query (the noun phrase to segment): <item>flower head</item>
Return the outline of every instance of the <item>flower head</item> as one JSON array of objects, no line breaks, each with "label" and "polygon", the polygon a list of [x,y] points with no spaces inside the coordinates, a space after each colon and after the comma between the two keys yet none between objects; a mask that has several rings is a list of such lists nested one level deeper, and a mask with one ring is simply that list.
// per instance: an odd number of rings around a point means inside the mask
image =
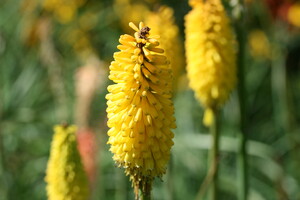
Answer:
[{"label": "flower head", "polygon": [[64,200],[68,199],[73,200],[84,200],[88,199],[88,195],[89,191],[87,178],[82,165],[79,153],[78,153],[75,133],[76,131],[76,126],[67,126],[63,125],[54,127],[55,132],[51,146],[51,152],[50,157],[47,168],[45,180],[47,183],[47,192],[49,200]]},{"label": "flower head", "polygon": [[114,60],[110,66],[110,73],[109,78],[116,83],[108,87],[109,94],[105,97],[107,98],[108,127],[110,128],[108,132],[109,138],[108,142],[111,146],[110,151],[114,154],[113,158],[118,165],[124,167],[127,175],[129,175],[135,187],[143,188],[153,180],[157,176],[162,176],[165,172],[166,165],[169,159],[171,146],[173,145],[173,134],[170,129],[176,127],[173,115],[174,111],[173,105],[171,100],[172,94],[172,71],[169,65],[167,58],[161,54],[165,51],[157,46],[159,46],[158,36],[150,36],[150,28],[146,26],[141,22],[138,29],[133,23],[129,24],[131,28],[135,30],[134,37],[126,34],[121,36],[119,40],[122,45],[118,45],[119,52],[114,54]]},{"label": "flower head", "polygon": [[230,26],[228,17],[220,0],[208,0],[204,1],[200,0],[191,0],[190,3],[193,8],[186,16],[185,20],[186,30],[186,45],[187,67],[187,71],[190,82],[190,86],[195,92],[196,98],[208,109],[217,109],[221,107],[228,98],[230,93],[236,84],[236,47],[234,34]]}]

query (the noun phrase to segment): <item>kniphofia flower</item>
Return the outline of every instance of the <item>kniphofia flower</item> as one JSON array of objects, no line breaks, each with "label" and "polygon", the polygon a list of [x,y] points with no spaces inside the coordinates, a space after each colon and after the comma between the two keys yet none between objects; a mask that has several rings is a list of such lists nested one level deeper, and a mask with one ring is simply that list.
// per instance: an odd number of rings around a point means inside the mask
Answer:
[{"label": "kniphofia flower", "polygon": [[213,109],[219,109],[227,100],[236,83],[236,44],[235,37],[231,28],[229,19],[220,0],[191,0],[190,3],[192,9],[185,17],[186,48],[187,66],[187,72],[190,83],[190,87],[195,91],[196,98],[202,103],[206,110],[204,121],[206,125],[209,125],[211,121],[210,117]]},{"label": "kniphofia flower", "polygon": [[138,29],[133,23],[128,24],[135,31],[134,36],[125,34],[120,37],[119,42],[122,44],[117,47],[120,51],[114,54],[114,60],[110,66],[110,73],[109,77],[115,84],[108,86],[109,93],[106,97],[107,99],[108,127],[110,128],[108,132],[109,138],[108,142],[111,146],[110,151],[114,154],[113,158],[118,165],[125,168],[125,173],[130,176],[134,187],[144,190],[149,190],[154,177],[160,177],[166,172],[166,165],[170,156],[170,150],[173,144],[172,138],[174,136],[171,129],[176,127],[173,115],[174,111],[173,104],[171,100],[172,94],[172,72],[167,59],[163,54],[164,50],[159,47],[158,36],[150,36],[150,28],[146,26],[141,22]]},{"label": "kniphofia flower", "polygon": [[173,84],[174,88],[174,92],[176,92],[178,80],[183,71],[184,67],[185,59],[183,51],[183,44],[179,37],[179,29],[175,22],[174,13],[173,9],[169,7],[165,6],[161,6],[156,12],[152,12],[146,15],[145,20],[146,24],[152,28],[153,34],[160,35],[161,40],[160,41],[160,46],[165,50],[165,54],[170,61],[173,72],[174,81]]},{"label": "kniphofia flower", "polygon": [[50,158],[48,163],[45,180],[47,183],[47,194],[49,200],[88,200],[89,190],[88,181],[81,162],[80,156],[77,149],[77,145],[75,132],[77,131],[75,126],[60,125],[62,126],[55,126],[54,130],[55,132],[51,146]]}]

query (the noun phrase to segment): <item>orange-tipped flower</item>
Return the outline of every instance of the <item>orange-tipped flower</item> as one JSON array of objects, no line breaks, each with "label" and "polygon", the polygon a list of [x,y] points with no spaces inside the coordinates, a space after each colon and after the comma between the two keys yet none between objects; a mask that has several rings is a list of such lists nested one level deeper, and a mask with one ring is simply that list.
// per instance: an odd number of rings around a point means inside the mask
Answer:
[{"label": "orange-tipped flower", "polygon": [[77,134],[78,149],[81,156],[83,166],[88,177],[90,184],[91,187],[93,187],[96,180],[96,175],[97,168],[96,170],[97,164],[96,166],[97,160],[97,138],[95,134],[92,129],[88,128],[83,128],[78,131]]},{"label": "orange-tipped flower", "polygon": [[191,0],[190,3],[193,8],[186,16],[186,31],[186,45],[187,67],[188,77],[190,81],[190,86],[195,92],[196,98],[203,104],[206,109],[205,124],[209,125],[211,120],[210,119],[212,109],[219,109],[227,100],[236,83],[236,44],[235,37],[229,23],[229,19],[220,0]]},{"label": "orange-tipped flower", "polygon": [[118,165],[124,167],[127,175],[129,175],[135,187],[145,188],[157,176],[162,176],[166,170],[166,165],[170,156],[170,150],[173,143],[172,138],[174,136],[170,129],[176,127],[173,115],[174,111],[173,104],[171,100],[172,94],[172,71],[169,65],[166,57],[161,54],[165,51],[157,46],[159,46],[158,36],[150,36],[150,28],[146,26],[141,22],[138,29],[133,23],[129,24],[131,28],[135,30],[134,37],[126,34],[121,36],[119,40],[121,44],[117,46],[120,51],[114,54],[114,60],[110,66],[110,73],[109,78],[116,83],[108,87],[109,94],[106,96],[107,100],[108,126],[111,129],[108,131],[109,139],[108,144],[111,145],[110,151],[114,154],[113,158]]},{"label": "orange-tipped flower", "polygon": [[55,132],[51,146],[51,153],[47,168],[46,175],[45,179],[47,183],[47,188],[48,200],[64,200],[68,199],[73,200],[87,200],[89,195],[89,190],[87,178],[83,168],[79,154],[77,148],[76,135],[75,137],[76,127],[74,126],[69,126],[63,125],[54,127]]}]

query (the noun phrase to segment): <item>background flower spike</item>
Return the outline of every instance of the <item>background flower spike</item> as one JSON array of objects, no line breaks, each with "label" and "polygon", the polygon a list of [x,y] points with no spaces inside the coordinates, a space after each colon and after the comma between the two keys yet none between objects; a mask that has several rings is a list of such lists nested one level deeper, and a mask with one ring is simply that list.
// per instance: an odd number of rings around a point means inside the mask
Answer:
[{"label": "background flower spike", "polygon": [[68,199],[75,200],[87,200],[89,196],[89,191],[88,180],[82,164],[80,156],[77,147],[76,137],[75,133],[78,129],[73,125],[70,126],[66,125],[58,125],[54,127],[55,134],[54,132],[53,140],[51,146],[50,158],[48,163],[45,180],[47,183],[47,188],[48,200],[64,200]]}]

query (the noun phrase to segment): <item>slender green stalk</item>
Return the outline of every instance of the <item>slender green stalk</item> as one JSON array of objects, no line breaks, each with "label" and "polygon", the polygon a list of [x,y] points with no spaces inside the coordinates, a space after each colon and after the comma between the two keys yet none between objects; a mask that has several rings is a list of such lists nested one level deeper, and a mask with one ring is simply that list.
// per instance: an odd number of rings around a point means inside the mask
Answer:
[{"label": "slender green stalk", "polygon": [[214,168],[209,168],[209,170],[206,177],[205,178],[202,184],[196,197],[196,200],[203,200],[207,190],[209,187],[211,183],[214,176],[215,170]]},{"label": "slender green stalk", "polygon": [[213,173],[212,174],[211,193],[211,200],[218,200],[218,175],[219,163],[218,165],[219,157],[219,140],[220,142],[219,125],[220,125],[219,120],[219,113],[217,110],[213,110],[213,119],[212,123],[210,127],[210,131],[212,139],[211,153],[210,158],[210,169]]},{"label": "slender green stalk", "polygon": [[[246,96],[244,64],[245,54],[245,49],[246,33],[245,28],[244,11],[243,9],[235,22],[238,44],[238,48],[239,50],[237,58],[238,58],[237,62],[238,66],[238,94],[239,98],[240,116],[240,128],[241,130],[238,137],[239,138],[238,157],[238,200],[246,200],[248,193],[248,177],[247,173],[248,169],[247,160],[247,144],[246,121]],[[242,9],[244,8],[243,0],[240,0],[239,3]]]},{"label": "slender green stalk", "polygon": [[139,200],[151,200],[151,182],[146,182],[146,185],[143,187],[139,187],[139,194],[140,192],[138,199]]},{"label": "slender green stalk", "polygon": [[173,170],[173,158],[172,154],[171,154],[169,163],[167,171],[167,175],[166,179],[167,177],[166,185],[167,189],[166,187],[167,193],[167,200],[173,200],[174,198],[173,192],[174,194],[173,185],[173,176],[172,178]]},{"label": "slender green stalk", "polygon": [[248,189],[248,181],[247,170],[248,172],[247,165],[247,150],[246,146],[247,142],[246,134],[241,132],[240,134],[239,132],[239,140],[238,159],[238,193],[238,199],[241,200],[245,200],[247,199]]},{"label": "slender green stalk", "polygon": [[151,187],[152,181],[146,181],[146,184],[145,185],[139,184],[137,184],[134,186],[135,200],[151,200]]},{"label": "slender green stalk", "polygon": [[202,184],[196,197],[197,200],[201,200],[205,198],[204,197],[209,187],[210,189],[210,196],[211,200],[218,200],[218,182],[219,156],[219,152],[220,146],[219,148],[220,138],[220,133],[219,135],[220,129],[220,124],[219,111],[217,110],[213,110],[213,120],[211,125],[210,126],[210,132],[212,140],[211,149],[209,157],[208,168],[209,169],[207,174]]},{"label": "slender green stalk", "polygon": [[151,193],[149,192],[141,192],[141,196],[140,200],[151,200]]},{"label": "slender green stalk", "polygon": [[[6,161],[4,143],[3,138],[3,134],[2,130],[3,130],[1,126],[2,126],[1,122],[2,118],[2,108],[1,106],[3,105],[0,99],[0,175],[1,179],[0,183],[0,187],[2,187],[1,191],[0,189],[2,196],[2,198],[6,199],[7,197],[7,192],[8,190],[7,185],[8,185],[6,177]],[[2,92],[1,90],[0,92]]]}]

